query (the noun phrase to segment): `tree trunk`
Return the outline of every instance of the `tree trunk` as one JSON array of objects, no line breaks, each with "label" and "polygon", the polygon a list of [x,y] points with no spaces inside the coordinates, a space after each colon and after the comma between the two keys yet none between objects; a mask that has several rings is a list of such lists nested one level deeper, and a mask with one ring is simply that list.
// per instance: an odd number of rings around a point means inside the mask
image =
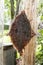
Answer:
[{"label": "tree trunk", "polygon": [[10,0],[11,6],[11,19],[15,18],[14,17],[14,0]]},{"label": "tree trunk", "polygon": [[18,14],[19,10],[19,5],[21,0],[17,0],[16,7],[17,5],[16,10],[16,16]]},{"label": "tree trunk", "polygon": [[[30,21],[31,26],[35,33],[37,33],[37,29],[36,24],[37,26],[36,15],[36,4],[37,4],[36,0],[21,0],[20,6],[19,9],[19,13],[23,10],[25,10],[27,16]],[[32,38],[30,42],[29,42],[25,48],[24,55],[22,57],[22,65],[35,65],[35,49],[36,43],[35,45],[36,41],[36,36]]]}]

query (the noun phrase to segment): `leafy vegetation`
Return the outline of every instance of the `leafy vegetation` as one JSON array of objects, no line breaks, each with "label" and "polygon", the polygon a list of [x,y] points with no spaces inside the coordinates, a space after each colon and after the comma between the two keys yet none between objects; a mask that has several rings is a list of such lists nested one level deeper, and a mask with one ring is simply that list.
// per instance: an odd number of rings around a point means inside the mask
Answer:
[{"label": "leafy vegetation", "polygon": [[[39,36],[37,38],[37,43],[38,41],[36,52],[36,65],[39,65],[37,64],[42,65],[43,65],[43,27],[38,29]],[[37,8],[38,15],[40,16],[40,22],[43,22],[43,1],[41,0],[39,2],[38,10]]]}]

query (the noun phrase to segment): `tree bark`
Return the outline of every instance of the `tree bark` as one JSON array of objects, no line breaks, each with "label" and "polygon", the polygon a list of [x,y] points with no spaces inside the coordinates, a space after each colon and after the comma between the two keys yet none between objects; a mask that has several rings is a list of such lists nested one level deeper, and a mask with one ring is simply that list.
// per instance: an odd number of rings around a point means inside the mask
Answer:
[{"label": "tree bark", "polygon": [[[31,26],[35,33],[37,33],[37,29],[36,24],[37,26],[37,22],[36,19],[37,21],[36,16],[36,7],[37,3],[36,0],[22,0],[19,7],[19,13],[23,10],[25,10],[27,17],[30,21]],[[35,49],[36,43],[35,45],[36,41],[36,36],[32,38],[30,42],[29,42],[25,48],[24,53],[24,55],[22,57],[22,65],[35,65]]]}]

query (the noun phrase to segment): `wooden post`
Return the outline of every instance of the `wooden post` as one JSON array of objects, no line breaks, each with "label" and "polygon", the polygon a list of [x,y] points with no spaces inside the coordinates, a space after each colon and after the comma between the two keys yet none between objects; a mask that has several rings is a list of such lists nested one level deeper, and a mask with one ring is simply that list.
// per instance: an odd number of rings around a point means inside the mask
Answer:
[{"label": "wooden post", "polygon": [[[32,29],[33,29],[36,34],[37,32],[37,28],[36,24],[37,26],[36,15],[36,7],[37,3],[36,0],[21,0],[20,7],[19,8],[19,12],[22,12],[20,11],[25,10],[27,16],[30,21]],[[35,49],[36,43],[35,45],[36,41],[36,36],[32,38],[30,42],[29,42],[25,48],[24,55],[22,57],[22,62],[23,60],[22,65],[35,65]]]}]

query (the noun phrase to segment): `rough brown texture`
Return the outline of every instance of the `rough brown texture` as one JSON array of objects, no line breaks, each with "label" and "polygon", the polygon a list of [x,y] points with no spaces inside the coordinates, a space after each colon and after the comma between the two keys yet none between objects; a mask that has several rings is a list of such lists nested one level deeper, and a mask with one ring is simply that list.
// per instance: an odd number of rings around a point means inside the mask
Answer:
[{"label": "rough brown texture", "polygon": [[17,49],[20,53],[21,56],[22,53],[22,49],[24,49],[27,44],[30,40],[35,34],[31,28],[30,22],[27,18],[26,13],[25,15],[25,11],[23,11],[18,15],[17,16],[14,21],[11,27],[9,34],[11,38],[11,40],[13,43],[13,44]]}]

